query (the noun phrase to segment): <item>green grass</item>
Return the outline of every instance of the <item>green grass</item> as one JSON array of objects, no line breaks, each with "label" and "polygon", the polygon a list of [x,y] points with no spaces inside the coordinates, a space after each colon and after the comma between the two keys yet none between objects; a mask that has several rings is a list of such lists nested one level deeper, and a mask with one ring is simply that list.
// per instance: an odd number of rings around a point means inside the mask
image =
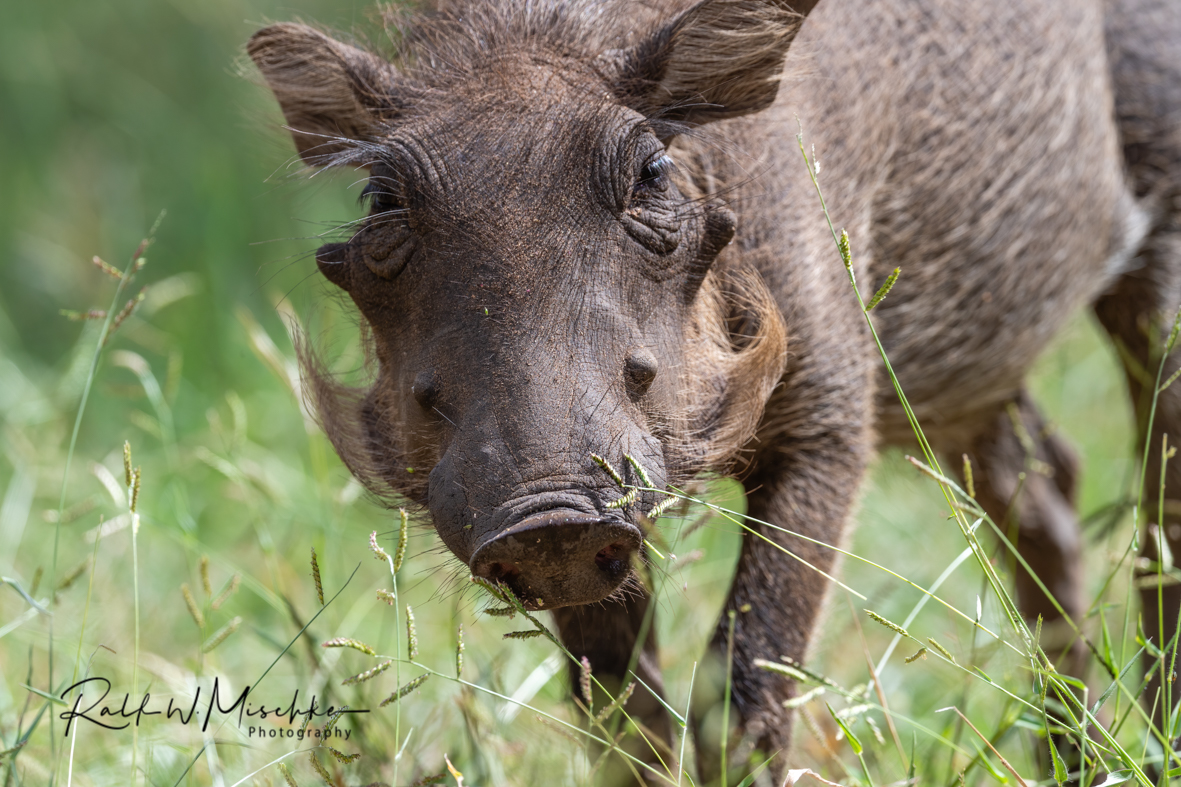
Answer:
[{"label": "green grass", "polygon": [[[214,676],[235,695],[250,684],[267,704],[289,703],[292,692],[371,711],[336,721],[352,737],[329,744],[360,759],[345,765],[321,748],[315,757],[349,784],[406,784],[448,771],[446,756],[469,785],[582,784],[595,764],[568,693],[561,653],[547,637],[506,641],[505,633],[534,630],[530,621],[482,614],[492,602],[446,559],[434,534],[413,521],[392,607],[376,591],[395,591],[390,562],[374,560],[367,540],[373,530],[391,557],[399,544],[397,516],[371,505],[303,414],[291,386],[293,355],[279,313],[296,313],[325,337],[341,371],[355,369],[360,359],[352,316],[313,274],[308,236],[356,215],[350,176],[293,181],[279,165],[291,155],[287,140],[262,122],[274,119],[268,96],[232,73],[239,47],[258,22],[301,15],[346,28],[363,17],[365,4],[64,2],[0,7],[0,169],[0,435],[0,571],[53,617],[40,612],[12,584],[0,586],[0,752],[28,740],[0,761],[0,784],[283,784],[280,757],[299,785],[319,784],[307,751],[315,740],[249,738],[232,722],[201,729],[151,717],[134,733],[77,725],[66,738],[59,707],[44,699],[83,674],[110,678],[113,698],[134,689],[187,707],[198,684],[206,698]],[[902,747],[896,745],[868,676],[896,634],[862,613],[864,607],[901,624],[923,596],[912,585],[851,557],[839,578],[871,603],[834,591],[808,667],[837,684],[801,708],[792,762],[840,782],[886,784],[905,779],[912,759],[922,784],[989,783],[1014,779],[957,714],[938,710],[954,704],[1024,779],[1047,781],[1037,760],[1042,718],[1019,708],[1033,696],[1029,661],[972,626],[980,598],[981,624],[1021,647],[977,561],[965,559],[937,591],[950,608],[930,601],[906,628],[922,642],[933,636],[964,665],[985,671],[992,684],[929,653],[907,665],[918,644],[901,642],[879,678]],[[1079,513],[1091,520],[1135,493],[1131,415],[1114,355],[1089,318],[1080,316],[1041,360],[1031,383],[1037,399],[1085,458]],[[656,618],[669,704],[683,716],[697,668],[722,606],[741,538],[739,525],[719,515],[680,541],[671,515],[658,548],[667,558]],[[890,452],[875,466],[848,549],[928,588],[967,546],[935,482]],[[1088,599],[1094,599],[1133,536],[1126,508],[1088,549]],[[102,323],[63,319],[59,309],[117,308],[143,284],[147,297],[106,346],[93,377],[88,373]],[[96,253],[121,269],[162,209],[168,209],[145,266],[125,293],[88,261]],[[1122,639],[1129,581],[1125,565],[1101,598],[1115,650],[1129,657],[1140,647]],[[1161,755],[1134,709],[1115,737],[1137,761]],[[133,545],[123,464],[124,440],[142,474],[139,533]],[[708,499],[740,512],[743,498],[733,483],[717,483]],[[419,656],[407,661],[406,605],[413,609]],[[380,655],[320,645],[339,637],[360,639]],[[1124,696],[1104,707],[1105,725],[1137,707]],[[383,709],[380,702],[430,670],[434,677]],[[88,380],[92,387],[71,459],[71,432]],[[315,547],[327,606],[317,598],[309,557]],[[865,748],[854,755],[825,701]],[[341,683],[388,660],[395,663],[369,681]],[[462,682],[455,679],[458,626],[465,642]],[[180,587],[188,584],[204,626],[197,626]],[[1092,664],[1092,701],[1108,684]],[[1124,680],[1131,693],[1140,682],[1136,665]],[[1002,556],[993,538],[982,538],[985,551]],[[1097,639],[1098,616],[1081,623]],[[237,591],[212,606],[237,578]]]}]

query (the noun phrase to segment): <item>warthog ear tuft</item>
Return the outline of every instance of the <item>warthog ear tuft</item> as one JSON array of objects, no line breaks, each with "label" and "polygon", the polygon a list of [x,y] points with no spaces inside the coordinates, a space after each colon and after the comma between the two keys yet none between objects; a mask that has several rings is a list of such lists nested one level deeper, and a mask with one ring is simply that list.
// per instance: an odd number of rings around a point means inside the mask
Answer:
[{"label": "warthog ear tuft", "polygon": [[350,147],[350,141],[371,141],[381,129],[383,116],[393,113],[395,71],[390,64],[377,56],[337,41],[310,27],[301,24],[285,23],[270,26],[255,33],[247,45],[247,52],[258,67],[281,107],[299,153],[308,164],[318,167],[330,163],[333,156]]},{"label": "warthog ear tuft", "polygon": [[705,123],[761,110],[774,102],[786,54],[802,22],[819,0],[703,0],[646,40],[628,50],[613,50],[600,59],[623,102],[646,116],[695,123]]},{"label": "warthog ear tuft", "polygon": [[754,436],[771,393],[785,372],[788,342],[787,329],[776,302],[757,271],[749,265],[733,262],[708,274],[695,301],[686,355],[690,368],[685,376],[687,424],[699,471],[728,472],[742,447]]}]

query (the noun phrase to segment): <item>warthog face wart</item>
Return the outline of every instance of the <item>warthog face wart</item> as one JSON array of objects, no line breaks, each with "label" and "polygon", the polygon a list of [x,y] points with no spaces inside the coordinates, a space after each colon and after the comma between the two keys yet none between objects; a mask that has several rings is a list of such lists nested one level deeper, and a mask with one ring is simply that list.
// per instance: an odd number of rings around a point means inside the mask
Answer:
[{"label": "warthog face wart", "polygon": [[[280,24],[257,33],[249,51],[278,97],[304,160],[313,165],[367,168],[367,214],[346,242],[324,246],[316,256],[321,272],[351,296],[372,332],[377,380],[365,391],[338,386],[305,351],[306,376],[325,428],[350,469],[375,491],[399,493],[425,505],[445,545],[477,575],[504,582],[532,609],[597,602],[621,588],[641,547],[647,512],[664,496],[650,488],[629,497],[604,467],[615,467],[626,485],[643,486],[641,467],[656,489],[723,466],[753,431],[763,404],[782,371],[785,342],[781,318],[756,274],[718,258],[735,233],[735,217],[696,188],[690,167],[670,156],[666,143],[687,127],[678,121],[710,119],[675,108],[680,96],[659,84],[693,56],[720,16],[698,11],[627,50],[610,50],[591,59],[553,45],[561,17],[518,29],[512,19],[489,16],[486,27],[500,43],[445,48],[447,17],[422,31],[413,56],[435,68],[399,68],[305,27]],[[754,107],[775,94],[772,83],[747,101]],[[781,18],[770,33],[785,36],[790,29]]]}]

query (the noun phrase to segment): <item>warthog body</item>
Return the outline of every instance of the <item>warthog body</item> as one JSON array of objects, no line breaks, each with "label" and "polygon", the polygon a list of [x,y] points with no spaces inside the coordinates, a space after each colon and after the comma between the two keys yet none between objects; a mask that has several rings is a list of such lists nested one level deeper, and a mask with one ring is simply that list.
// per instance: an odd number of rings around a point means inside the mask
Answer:
[{"label": "warthog body", "polygon": [[[504,583],[533,609],[553,609],[564,642],[605,678],[623,679],[648,601],[628,559],[640,550],[644,516],[662,496],[646,491],[629,504],[596,455],[637,484],[642,466],[657,489],[709,470],[742,470],[752,516],[829,545],[841,540],[860,479],[877,446],[914,440],[838,257],[795,140],[798,117],[818,156],[831,215],[852,237],[854,272],[866,299],[897,265],[902,277],[872,317],[915,412],[938,452],[973,459],[979,502],[1000,522],[1031,452],[1053,472],[1029,475],[1016,502],[1021,552],[1069,614],[1080,613],[1079,533],[1072,503],[1075,462],[1066,444],[1046,431],[1022,381],[1041,349],[1077,309],[1094,303],[1101,321],[1146,367],[1181,296],[1181,10],[1172,0],[1055,0],[986,4],[941,0],[829,0],[665,2],[500,0],[447,7],[405,23],[393,63],[302,26],[282,23],[256,33],[248,50],[276,95],[306,163],[369,168],[372,211],[348,241],[319,251],[319,269],[353,298],[372,331],[378,377],[365,392],[340,388],[308,357],[308,378],[328,434],[354,473],[377,492],[403,494],[427,507],[442,540],[475,573]],[[804,658],[834,556],[830,549],[757,524],[763,538],[747,535],[725,609],[736,610],[733,701],[740,729],[768,753],[787,748],[792,683],[754,667],[755,659]],[[641,689],[627,708],[667,738],[669,723],[656,700]],[[1060,616],[1028,575],[1016,579],[1024,613]],[[1154,435],[1181,427],[1180,384],[1162,399]],[[636,671],[655,691],[661,686],[651,637]],[[703,740],[701,767],[710,772],[716,755]],[[725,617],[712,647],[725,652]],[[1181,588],[1164,591],[1174,611]],[[1130,374],[1138,407],[1140,377]]]}]

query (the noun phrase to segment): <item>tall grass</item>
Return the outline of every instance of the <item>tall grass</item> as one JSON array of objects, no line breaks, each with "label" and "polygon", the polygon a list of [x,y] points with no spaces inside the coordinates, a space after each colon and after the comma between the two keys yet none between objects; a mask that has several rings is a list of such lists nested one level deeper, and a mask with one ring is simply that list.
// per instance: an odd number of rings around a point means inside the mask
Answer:
[{"label": "tall grass", "polygon": [[[347,314],[320,299],[308,262],[261,265],[306,250],[308,243],[250,248],[249,242],[289,233],[291,214],[339,219],[353,208],[322,192],[295,206],[292,188],[264,194],[262,158],[240,148],[244,123],[223,106],[227,93],[253,101],[223,70],[249,29],[239,19],[291,14],[264,6],[140,7],[122,0],[124,26],[86,25],[87,6],[70,1],[71,28],[44,15],[38,31],[61,52],[101,53],[82,66],[65,61],[59,106],[7,74],[3,86],[24,126],[0,130],[32,163],[14,163],[0,227],[7,260],[0,295],[0,573],[0,784],[237,785],[347,783],[506,785],[582,784],[604,769],[619,733],[635,730],[605,687],[585,710],[569,701],[565,655],[545,624],[493,588],[477,588],[444,555],[428,526],[372,505],[304,419],[292,384],[293,354],[276,312],[299,313],[329,334],[346,373],[362,355]],[[1181,763],[1143,705],[1142,649],[1169,675],[1174,651],[1139,626],[1134,573],[1144,509],[1121,371],[1093,324],[1081,318],[1041,362],[1033,383],[1039,399],[1088,458],[1080,511],[1091,522],[1087,616],[1074,622],[1096,647],[1086,685],[1055,670],[1014,608],[1004,536],[928,452],[916,467],[891,453],[876,465],[814,653],[806,664],[766,663],[801,683],[792,765],[844,784],[1051,784],[1047,727],[1086,749],[1079,780],[1086,784],[1149,783],[1147,765],[1166,771]],[[650,536],[655,626],[678,745],[650,777],[667,784],[695,784],[690,699],[748,520],[738,486],[716,479],[666,510]],[[147,716],[138,727],[112,731],[76,721],[66,739],[60,712],[99,699],[92,686],[60,698],[65,687],[93,675],[112,680],[111,705],[150,691],[154,708],[208,698],[215,677],[228,697],[251,685],[259,702],[288,704],[293,696],[370,712],[337,716],[326,739],[327,717],[264,724],[285,736],[261,738],[219,714],[208,728]],[[141,306],[105,344],[100,322],[68,322],[57,311],[104,304],[111,323],[132,291],[82,260],[132,249],[164,196],[171,210],[139,283],[150,284]],[[121,150],[126,113],[153,132],[149,149]],[[127,440],[143,475],[132,513],[122,449]],[[306,16],[333,21],[334,9],[307,7]],[[323,600],[317,592],[308,555],[314,546]],[[0,38],[15,47],[16,24],[0,26]],[[1170,581],[1176,570],[1160,560],[1158,583]],[[148,171],[140,194],[126,172]],[[369,533],[387,557],[373,561]],[[351,639],[366,649],[322,645]],[[614,754],[638,774],[646,765]],[[184,53],[171,61],[160,41]],[[61,228],[61,205],[75,220]]]},{"label": "tall grass", "polygon": [[[270,783],[376,779],[399,785],[436,778],[469,784],[585,783],[599,771],[620,730],[639,734],[616,706],[580,708],[570,702],[550,653],[569,659],[545,624],[495,587],[473,588],[439,552],[433,535],[403,516],[371,507],[340,467],[318,476],[314,470],[317,434],[294,456],[271,442],[280,434],[251,427],[274,406],[237,397],[188,405],[208,408],[205,428],[170,440],[161,426],[164,408],[187,418],[183,401],[143,395],[156,415],[137,418],[135,456],[145,478],[132,513],[133,469],[116,444],[83,479],[72,473],[64,500],[49,509],[54,531],[81,531],[63,539],[65,564],[95,556],[85,599],[66,586],[54,598],[29,581],[40,561],[52,561],[52,541],[22,540],[9,580],[23,591],[0,598],[7,625],[0,629],[6,703],[0,709],[4,750],[5,783]],[[1100,702],[1089,701],[1085,684],[1056,672],[1014,607],[995,547],[1004,537],[931,457],[918,468],[890,459],[881,466],[861,518],[888,518],[912,511],[922,529],[945,536],[918,568],[906,548],[890,547],[889,525],[875,521],[847,551],[838,592],[858,603],[830,608],[812,664],[784,664],[768,653],[767,666],[804,685],[794,760],[837,782],[881,785],[913,777],[922,782],[1051,782],[1065,773],[1040,774],[1050,728],[1086,745],[1080,782],[1124,779],[1150,784],[1144,765],[1177,760],[1137,699],[1141,682],[1134,655],[1148,648],[1163,666],[1172,651],[1148,643],[1136,628],[1110,630],[1108,617],[1125,613],[1132,581],[1134,513],[1103,537],[1119,545],[1107,570],[1095,573],[1092,620],[1076,622],[1102,649],[1094,673],[1105,677]],[[672,507],[649,537],[655,624],[662,644],[669,707],[680,737],[678,755],[648,774],[654,782],[694,784],[688,702],[700,655],[719,609],[739,534],[749,529],[738,488],[718,480],[705,495],[671,494],[691,504]],[[199,686],[207,696],[213,677],[286,701],[294,689],[371,713],[339,716],[332,723],[351,738],[250,738],[246,728],[218,718],[212,731],[149,719],[139,728],[116,732],[74,722],[68,747],[59,745],[47,722],[64,708],[48,675],[49,653],[71,657],[72,674],[110,677],[117,693],[139,694],[137,672],[145,670],[153,698],[188,705]],[[286,430],[303,426],[289,376],[290,352],[258,330],[245,330],[238,341],[276,372],[268,386],[287,397]],[[1041,386],[1052,390],[1077,364],[1055,360],[1080,351],[1089,360],[1106,351],[1074,336],[1043,365]],[[70,447],[33,453],[36,473],[63,472]],[[40,607],[69,632],[68,646],[49,639],[50,620]],[[207,511],[195,529],[182,524],[199,498]],[[97,363],[91,381],[116,380],[117,368]],[[133,377],[140,391],[152,388],[152,363]],[[151,549],[141,556],[134,517],[142,521]],[[945,537],[947,515],[956,517],[959,545]],[[383,572],[368,560],[351,569],[367,549],[381,557]],[[905,665],[890,658],[907,641],[912,649]],[[316,546],[319,593],[306,555]],[[456,668],[460,625],[464,643],[462,670]],[[995,530],[996,541],[977,538],[982,527]],[[622,754],[636,774],[649,767]],[[297,733],[300,719],[273,728]],[[123,471],[124,487],[105,483]],[[348,639],[358,647],[321,647]]]}]

